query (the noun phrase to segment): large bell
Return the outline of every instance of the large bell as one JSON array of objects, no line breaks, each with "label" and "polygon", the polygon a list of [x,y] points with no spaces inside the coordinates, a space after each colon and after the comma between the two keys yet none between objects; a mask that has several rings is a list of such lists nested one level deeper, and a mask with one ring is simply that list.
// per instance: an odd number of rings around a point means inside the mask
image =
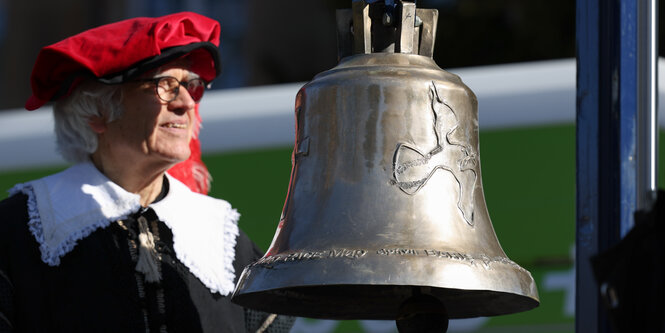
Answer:
[{"label": "large bell", "polygon": [[429,295],[439,300],[450,318],[502,315],[532,309],[540,303],[532,275],[507,257],[498,242],[484,200],[479,157],[477,103],[475,95],[457,76],[440,69],[432,58],[437,11],[416,9],[414,2],[398,1],[394,8],[382,3],[353,2],[353,9],[337,12],[341,61],[335,68],[319,74],[301,89],[296,98],[296,138],[290,184],[281,220],[267,254],[243,271],[232,300],[241,305],[269,312],[316,318],[345,319],[397,319],[414,296]]}]

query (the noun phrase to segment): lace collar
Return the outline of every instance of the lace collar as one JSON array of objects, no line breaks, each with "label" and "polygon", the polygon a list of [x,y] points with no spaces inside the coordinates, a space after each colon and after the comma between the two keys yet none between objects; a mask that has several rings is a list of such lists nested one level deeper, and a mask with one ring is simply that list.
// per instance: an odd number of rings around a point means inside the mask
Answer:
[{"label": "lace collar", "polygon": [[[28,195],[29,229],[40,245],[41,258],[49,266],[59,266],[60,260],[76,246],[77,241],[86,237],[99,228],[104,228],[116,221],[127,217],[140,209],[139,195],[128,192],[108,179],[90,163],[82,163],[73,166],[59,173],[40,179],[17,185],[10,190],[11,195],[20,192]],[[161,201],[150,205],[159,217],[172,231],[176,255],[202,283],[208,287],[211,291],[226,295],[233,291],[235,274],[233,266],[236,240],[239,232],[237,225],[239,215],[228,202],[193,192],[179,181],[167,174],[170,187],[169,192]]]}]

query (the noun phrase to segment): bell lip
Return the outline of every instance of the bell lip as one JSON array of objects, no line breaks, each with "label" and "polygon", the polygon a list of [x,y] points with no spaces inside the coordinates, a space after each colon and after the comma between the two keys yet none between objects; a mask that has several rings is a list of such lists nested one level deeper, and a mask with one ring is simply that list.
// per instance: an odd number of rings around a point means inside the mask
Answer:
[{"label": "bell lip", "polygon": [[[538,297],[493,290],[475,290],[408,285],[348,284],[333,284],[318,286],[296,286],[244,293],[237,290],[233,293],[231,301],[236,304],[257,310],[276,314],[321,319],[344,320],[396,320],[399,315],[399,305],[414,294],[408,291],[419,289],[427,290],[426,294],[434,296],[443,303],[448,312],[449,319],[460,319],[506,315],[532,310],[540,305]],[[365,296],[360,289],[379,296],[361,300]],[[392,289],[397,291],[388,297],[383,295]],[[311,299],[305,300],[299,297],[306,294]],[[330,300],[329,295],[335,295],[339,298]],[[459,302],[469,302],[463,305]],[[318,301],[311,302],[312,298]]]},{"label": "bell lip", "polygon": [[446,304],[451,319],[503,315],[530,310],[540,304],[534,279],[529,272],[508,259],[494,261],[486,265],[450,258],[415,257],[406,262],[399,258],[367,255],[350,258],[326,258],[297,260],[284,254],[285,261],[265,260],[276,256],[269,256],[245,268],[239,279],[232,297],[233,302],[243,306],[267,312],[316,318],[337,319],[396,319],[398,306],[411,295],[414,287],[426,290]]}]

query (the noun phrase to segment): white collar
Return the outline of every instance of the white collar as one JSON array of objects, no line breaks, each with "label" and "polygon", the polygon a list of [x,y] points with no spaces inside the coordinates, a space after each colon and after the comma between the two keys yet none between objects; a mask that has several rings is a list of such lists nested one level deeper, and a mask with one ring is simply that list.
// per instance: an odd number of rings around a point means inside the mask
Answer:
[{"label": "white collar", "polygon": [[[72,250],[78,241],[86,237],[99,228],[104,228],[118,220],[126,218],[140,208],[139,195],[128,192],[108,179],[90,163],[82,163],[73,166],[59,173],[26,183],[17,185],[10,190],[11,195],[21,192],[28,196],[29,229],[40,245],[42,261],[51,266],[58,266],[61,258]],[[239,231],[237,225],[239,215],[228,202],[193,192],[179,181],[167,174],[169,185],[169,192],[161,201],[150,205],[159,218],[172,230],[175,254],[202,283],[215,292],[226,295],[233,291],[235,274],[233,264],[235,257],[235,244]]]}]

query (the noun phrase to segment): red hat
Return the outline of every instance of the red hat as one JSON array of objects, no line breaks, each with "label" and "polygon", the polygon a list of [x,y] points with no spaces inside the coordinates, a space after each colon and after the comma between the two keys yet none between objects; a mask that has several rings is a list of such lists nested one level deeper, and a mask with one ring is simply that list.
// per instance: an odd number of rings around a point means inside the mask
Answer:
[{"label": "red hat", "polygon": [[25,104],[26,109],[35,110],[49,101],[65,96],[84,78],[91,77],[106,83],[121,83],[134,78],[139,75],[185,55],[196,58],[192,63],[192,70],[208,83],[220,73],[219,54],[218,50],[220,30],[218,21],[190,12],[183,12],[155,18],[144,17],[125,20],[91,29],[44,48],[39,53],[31,75],[32,95]]}]

